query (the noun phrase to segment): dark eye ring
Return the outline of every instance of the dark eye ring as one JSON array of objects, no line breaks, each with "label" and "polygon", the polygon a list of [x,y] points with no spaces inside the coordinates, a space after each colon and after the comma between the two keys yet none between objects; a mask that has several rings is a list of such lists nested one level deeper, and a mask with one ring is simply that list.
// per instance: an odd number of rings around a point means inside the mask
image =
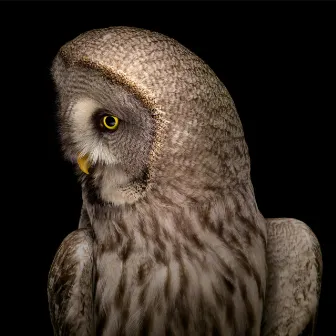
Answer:
[{"label": "dark eye ring", "polygon": [[109,115],[104,115],[101,119],[101,126],[106,129],[111,131],[115,131],[118,127],[119,123],[119,118],[115,116]]}]

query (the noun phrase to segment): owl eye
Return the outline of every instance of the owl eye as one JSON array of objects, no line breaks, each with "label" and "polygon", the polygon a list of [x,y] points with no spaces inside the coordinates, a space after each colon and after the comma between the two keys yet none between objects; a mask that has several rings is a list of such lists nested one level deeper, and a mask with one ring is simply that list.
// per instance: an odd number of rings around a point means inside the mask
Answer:
[{"label": "owl eye", "polygon": [[111,131],[115,131],[118,128],[119,120],[117,117],[109,115],[106,115],[101,118],[101,123],[102,127],[107,129]]}]

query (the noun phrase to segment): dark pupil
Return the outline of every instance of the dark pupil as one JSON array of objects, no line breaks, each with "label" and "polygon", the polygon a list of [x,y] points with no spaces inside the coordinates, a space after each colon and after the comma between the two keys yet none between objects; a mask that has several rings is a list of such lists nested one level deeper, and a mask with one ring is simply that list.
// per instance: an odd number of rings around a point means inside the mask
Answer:
[{"label": "dark pupil", "polygon": [[107,116],[105,120],[106,124],[110,127],[113,127],[115,124],[115,119],[113,117],[109,116],[108,117]]}]

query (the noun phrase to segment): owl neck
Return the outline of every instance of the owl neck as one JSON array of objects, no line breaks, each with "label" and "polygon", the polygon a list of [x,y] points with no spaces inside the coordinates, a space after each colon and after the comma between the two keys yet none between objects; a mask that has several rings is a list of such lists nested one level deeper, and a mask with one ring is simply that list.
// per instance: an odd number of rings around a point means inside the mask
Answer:
[{"label": "owl neck", "polygon": [[101,248],[106,249],[113,249],[128,242],[139,243],[139,246],[150,246],[153,251],[161,244],[165,245],[169,242],[174,242],[174,246],[183,242],[201,248],[207,238],[212,235],[222,240],[229,239],[235,231],[246,232],[243,236],[247,243],[254,241],[258,238],[266,243],[265,222],[257,207],[251,184],[245,184],[231,189],[203,190],[203,195],[196,191],[192,193],[179,186],[172,184],[160,187],[160,185],[150,189],[145,197],[133,204],[118,206],[111,204],[95,203],[86,202],[86,206],[93,230]]}]

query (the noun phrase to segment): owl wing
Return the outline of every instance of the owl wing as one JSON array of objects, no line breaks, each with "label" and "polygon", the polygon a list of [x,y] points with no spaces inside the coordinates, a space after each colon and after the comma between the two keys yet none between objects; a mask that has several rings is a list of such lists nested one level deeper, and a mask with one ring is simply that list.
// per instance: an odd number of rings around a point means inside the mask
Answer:
[{"label": "owl wing", "polygon": [[297,219],[267,219],[268,225],[267,261],[268,269],[268,278],[262,330],[262,336],[283,336],[313,335],[314,331],[321,285],[322,265],[322,257],[319,243],[316,237],[309,227],[304,223]]},{"label": "owl wing", "polygon": [[63,241],[56,254],[49,273],[48,282],[48,297],[51,319],[54,330],[54,335],[79,335],[84,336],[89,335],[93,335],[93,306],[92,302],[93,268],[92,243],[92,234],[90,229],[78,229],[67,236]]}]

